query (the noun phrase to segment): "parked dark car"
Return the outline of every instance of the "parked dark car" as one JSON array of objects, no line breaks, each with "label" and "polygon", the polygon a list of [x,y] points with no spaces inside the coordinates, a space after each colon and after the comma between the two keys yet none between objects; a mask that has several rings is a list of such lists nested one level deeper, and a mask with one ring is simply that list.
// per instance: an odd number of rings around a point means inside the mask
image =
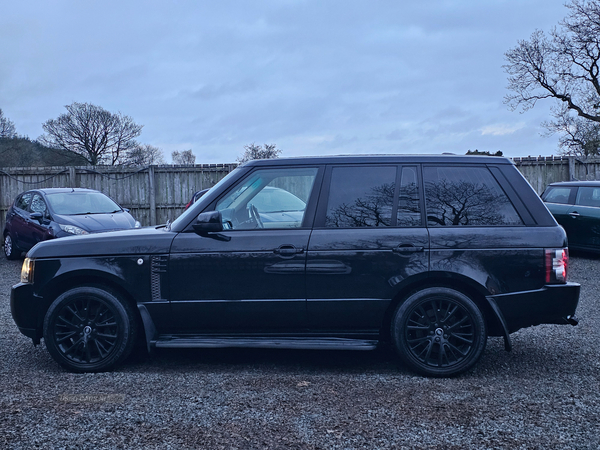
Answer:
[{"label": "parked dark car", "polygon": [[7,212],[6,223],[3,231],[4,249],[5,254],[8,259],[16,259],[39,242],[55,238],[124,229],[137,228],[141,226],[128,212],[111,199],[101,192],[88,189],[54,188],[25,191],[17,197]]},{"label": "parked dark car", "polygon": [[[483,354],[488,336],[503,336],[507,351],[511,348],[510,332],[538,324],[575,324],[580,285],[567,282],[568,257],[566,235],[515,166],[506,158],[473,156],[360,156],[278,159],[247,162],[230,173],[170,225],[139,230],[73,237],[62,242],[48,241],[33,247],[24,262],[20,283],[12,287],[11,312],[21,332],[38,344],[42,337],[51,356],[66,369],[77,372],[105,371],[122,362],[132,350],[139,329],[148,348],[184,348],[251,347],[366,350],[390,343],[407,367],[426,376],[453,376],[472,368]],[[268,205],[267,196],[277,195],[277,210]]]},{"label": "parked dark car", "polygon": [[542,195],[544,202],[557,221],[567,232],[569,248],[587,251],[600,252],[600,181],[574,181],[553,183],[548,186]]}]

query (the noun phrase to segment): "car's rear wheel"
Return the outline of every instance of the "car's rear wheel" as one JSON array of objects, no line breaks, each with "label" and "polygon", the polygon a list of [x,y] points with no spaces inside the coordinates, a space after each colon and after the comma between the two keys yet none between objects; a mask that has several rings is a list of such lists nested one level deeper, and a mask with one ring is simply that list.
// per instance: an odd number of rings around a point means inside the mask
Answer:
[{"label": "car's rear wheel", "polygon": [[15,244],[13,239],[11,235],[7,232],[4,237],[4,252],[7,259],[12,260],[18,259],[21,255],[21,251]]},{"label": "car's rear wheel", "polygon": [[447,377],[456,375],[471,369],[481,357],[486,346],[487,336],[485,321],[481,312],[475,303],[467,296],[453,289],[442,287],[433,287],[418,291],[409,296],[398,308],[392,322],[391,336],[396,349],[402,361],[414,371],[427,376]]},{"label": "car's rear wheel", "polygon": [[52,303],[45,317],[43,330],[44,340],[49,353],[61,365],[72,372],[97,372],[109,370],[127,357],[133,348],[137,329],[137,323],[130,306],[108,291],[95,287],[78,287],[65,292]]}]

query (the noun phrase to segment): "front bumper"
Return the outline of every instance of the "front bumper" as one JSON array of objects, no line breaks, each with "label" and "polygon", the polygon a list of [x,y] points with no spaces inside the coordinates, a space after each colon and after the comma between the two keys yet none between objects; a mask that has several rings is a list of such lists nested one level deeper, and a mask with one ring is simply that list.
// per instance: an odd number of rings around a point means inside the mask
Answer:
[{"label": "front bumper", "polygon": [[575,314],[579,299],[580,286],[577,282],[557,285],[546,285],[538,290],[512,293],[489,296],[488,299],[496,303],[501,312],[509,333],[513,332],[526,327],[542,324],[566,324],[577,325]]},{"label": "front bumper", "polygon": [[31,338],[37,343],[42,336],[42,323],[40,319],[40,307],[41,299],[34,295],[33,284],[20,283],[12,287],[11,292],[10,304],[12,317],[20,331],[24,335]]}]

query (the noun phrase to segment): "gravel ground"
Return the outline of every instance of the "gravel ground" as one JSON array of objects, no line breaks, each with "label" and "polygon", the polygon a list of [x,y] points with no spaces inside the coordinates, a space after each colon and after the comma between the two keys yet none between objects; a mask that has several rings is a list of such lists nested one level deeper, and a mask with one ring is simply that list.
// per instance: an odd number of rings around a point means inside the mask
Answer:
[{"label": "gravel ground", "polygon": [[475,370],[455,379],[427,379],[415,376],[399,365],[391,351],[359,352],[244,350],[165,350],[152,357],[136,356],[113,373],[75,375],[65,372],[51,360],[43,344],[37,347],[19,333],[9,313],[9,287],[18,281],[21,263],[0,258],[0,448],[21,449],[43,448],[176,449],[329,449],[384,448],[413,449],[600,449],[600,367],[599,258],[580,254],[571,258],[570,280],[583,284],[578,314],[582,322],[577,327],[544,325],[513,333],[513,352],[504,352],[502,338],[490,338],[486,352]]}]

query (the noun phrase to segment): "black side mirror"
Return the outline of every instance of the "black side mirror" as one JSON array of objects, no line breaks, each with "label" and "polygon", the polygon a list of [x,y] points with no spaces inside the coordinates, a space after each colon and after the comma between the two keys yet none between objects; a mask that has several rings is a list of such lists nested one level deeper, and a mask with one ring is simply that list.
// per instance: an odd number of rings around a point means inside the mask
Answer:
[{"label": "black side mirror", "polygon": [[212,211],[199,214],[197,218],[193,224],[193,228],[195,232],[201,235],[206,235],[209,233],[218,233],[223,231],[222,217],[220,211]]}]

